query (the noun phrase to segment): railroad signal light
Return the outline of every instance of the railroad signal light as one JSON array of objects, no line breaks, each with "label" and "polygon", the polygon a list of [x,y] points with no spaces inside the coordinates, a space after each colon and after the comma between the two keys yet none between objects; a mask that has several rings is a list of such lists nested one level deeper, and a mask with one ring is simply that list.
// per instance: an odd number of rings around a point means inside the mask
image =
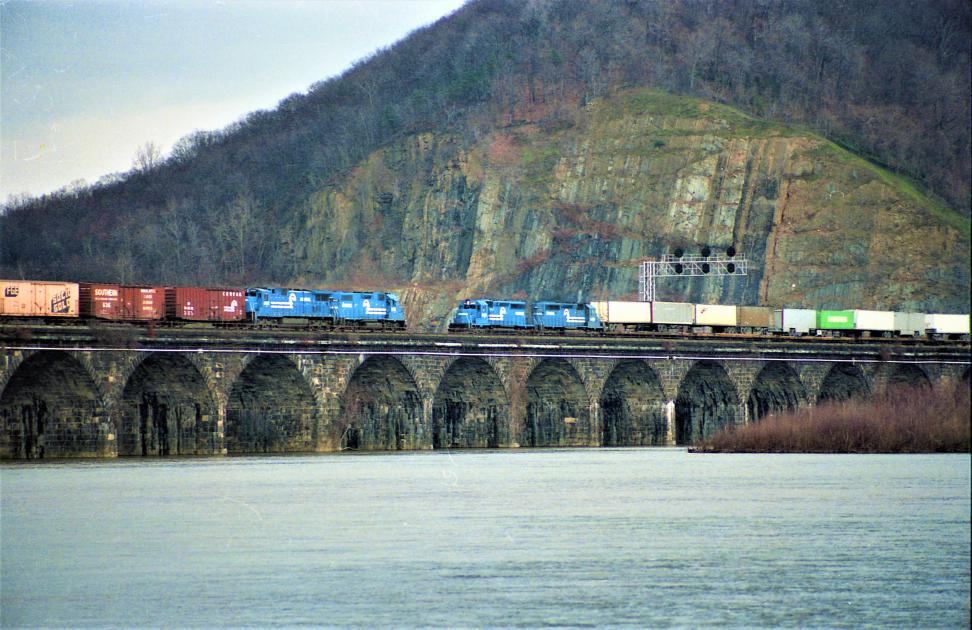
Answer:
[{"label": "railroad signal light", "polygon": [[748,275],[748,259],[737,257],[735,246],[726,247],[726,254],[713,254],[710,246],[701,246],[701,255],[694,254],[686,255],[682,247],[675,248],[671,254],[663,255],[660,260],[642,262],[639,280],[639,291],[642,301],[655,301],[655,278],[676,276],[687,277],[741,275]]}]

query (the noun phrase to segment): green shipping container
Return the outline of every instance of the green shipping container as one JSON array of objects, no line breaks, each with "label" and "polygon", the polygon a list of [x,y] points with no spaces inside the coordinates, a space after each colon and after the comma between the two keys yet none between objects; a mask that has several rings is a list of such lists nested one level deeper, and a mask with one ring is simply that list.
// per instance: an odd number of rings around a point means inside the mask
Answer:
[{"label": "green shipping container", "polygon": [[836,311],[830,310],[817,310],[817,328],[824,330],[843,330],[854,329],[855,323],[854,311],[850,310],[840,310]]}]

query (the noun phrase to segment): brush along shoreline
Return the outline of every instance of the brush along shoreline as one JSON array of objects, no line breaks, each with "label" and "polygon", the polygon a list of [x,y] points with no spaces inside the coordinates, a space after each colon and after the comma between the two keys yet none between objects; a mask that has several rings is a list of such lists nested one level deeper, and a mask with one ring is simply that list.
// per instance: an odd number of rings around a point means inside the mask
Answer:
[{"label": "brush along shoreline", "polygon": [[969,382],[961,383],[936,387],[922,386],[896,386],[873,396],[825,402],[812,406],[765,417],[751,424],[722,429],[688,450],[695,453],[970,453],[970,429],[972,414]]}]

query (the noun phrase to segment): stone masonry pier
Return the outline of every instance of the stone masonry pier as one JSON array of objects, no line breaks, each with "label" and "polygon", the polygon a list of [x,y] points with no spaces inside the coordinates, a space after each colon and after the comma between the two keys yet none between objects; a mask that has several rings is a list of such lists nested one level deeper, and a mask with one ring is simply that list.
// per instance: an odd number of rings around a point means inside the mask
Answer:
[{"label": "stone masonry pier", "polygon": [[42,458],[156,456],[452,448],[690,445],[723,426],[754,422],[766,414],[907,384],[937,385],[969,379],[969,343],[901,340],[838,340],[738,337],[665,338],[642,336],[502,336],[358,333],[352,334],[195,328],[151,329],[105,324],[96,326],[0,327],[0,458]]}]

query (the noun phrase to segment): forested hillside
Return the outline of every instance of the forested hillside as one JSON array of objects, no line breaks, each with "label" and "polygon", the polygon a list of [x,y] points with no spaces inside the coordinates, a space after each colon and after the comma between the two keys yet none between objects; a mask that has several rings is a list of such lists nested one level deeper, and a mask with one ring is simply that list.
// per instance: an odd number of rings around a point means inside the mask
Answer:
[{"label": "forested hillside", "polygon": [[[909,0],[625,2],[479,0],[326,82],[284,99],[276,110],[256,112],[227,129],[186,136],[166,160],[148,160],[122,180],[18,203],[0,218],[0,273],[6,276],[156,283],[353,285],[410,290],[435,314],[463,290],[538,292],[556,281],[569,294],[630,291],[630,270],[640,257],[661,254],[671,242],[746,241],[754,248],[760,275],[745,288],[685,288],[683,294],[752,301],[782,298],[822,305],[864,296],[881,307],[967,306],[970,196],[970,53],[972,10],[966,0],[915,3]],[[906,245],[912,266],[901,277],[862,268]],[[806,276],[796,295],[772,287],[790,263]],[[781,250],[786,235],[835,230],[830,240],[804,241],[797,249]],[[592,164],[604,165],[600,190],[579,191]],[[786,195],[804,194],[803,215],[786,214]],[[490,275],[488,250],[510,267],[502,277]],[[503,252],[496,246],[512,229],[520,239]],[[581,273],[568,277],[556,271],[566,259]],[[627,189],[618,177],[641,180],[642,188]],[[488,216],[509,226],[505,232],[487,224]],[[836,269],[846,276],[838,283],[826,279]],[[610,247],[584,245],[584,239],[612,243]],[[835,260],[834,246],[852,249]],[[602,267],[584,276],[583,264]],[[911,250],[922,242],[927,258]],[[943,251],[960,259],[942,262]]]}]

